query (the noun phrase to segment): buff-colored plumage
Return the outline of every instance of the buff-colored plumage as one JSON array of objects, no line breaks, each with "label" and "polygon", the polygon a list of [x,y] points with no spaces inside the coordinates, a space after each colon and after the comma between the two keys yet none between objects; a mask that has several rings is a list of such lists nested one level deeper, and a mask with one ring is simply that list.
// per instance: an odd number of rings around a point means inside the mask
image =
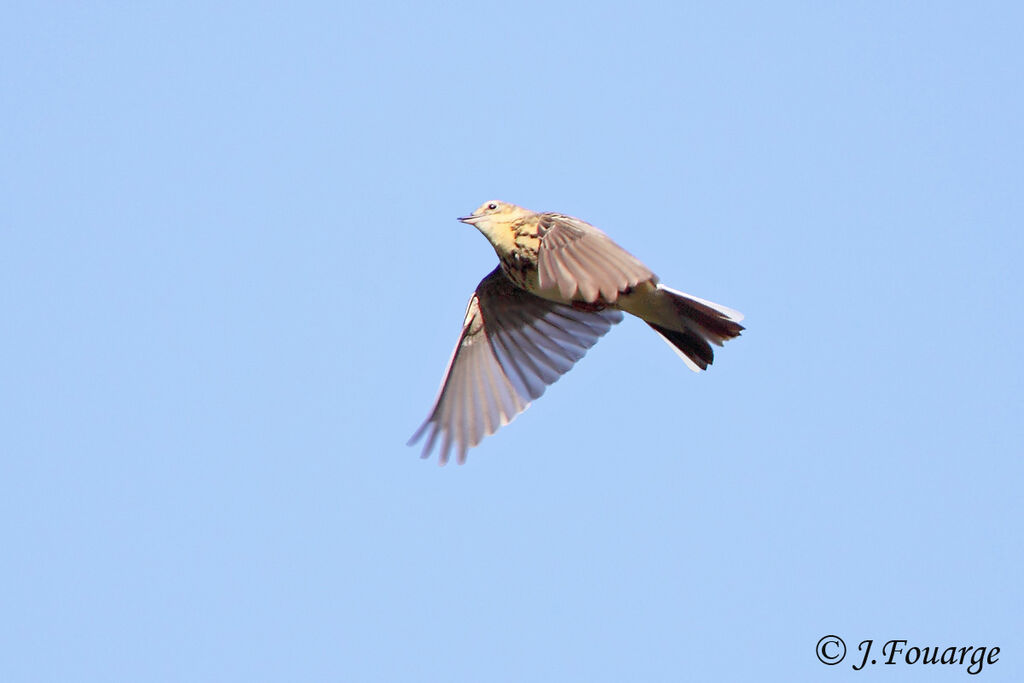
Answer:
[{"label": "buff-colored plumage", "polygon": [[710,344],[719,345],[741,333],[741,313],[663,286],[648,268],[593,226],[570,216],[554,213],[537,213],[506,202],[490,201],[460,221],[476,226],[492,244],[501,264],[479,284],[469,303],[460,339],[455,348],[431,414],[410,440],[410,444],[426,435],[423,458],[439,445],[439,463],[445,465],[453,446],[460,464],[469,449],[510,421],[575,364],[593,344],[628,312],[644,320],[663,337],[692,370],[703,370],[714,360]]}]

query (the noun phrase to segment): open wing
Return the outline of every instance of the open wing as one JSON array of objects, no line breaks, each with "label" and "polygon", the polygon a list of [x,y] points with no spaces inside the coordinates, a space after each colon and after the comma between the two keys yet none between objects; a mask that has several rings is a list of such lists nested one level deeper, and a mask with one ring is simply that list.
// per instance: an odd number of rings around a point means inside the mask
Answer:
[{"label": "open wing", "polygon": [[608,309],[596,312],[582,311],[540,298],[514,286],[498,267],[481,281],[469,303],[461,336],[451,358],[432,412],[409,441],[410,445],[427,435],[422,457],[428,457],[440,436],[440,464],[446,464],[453,443],[460,463],[465,461],[467,451],[515,417],[581,358],[623,315],[618,310]]},{"label": "open wing", "polygon": [[569,299],[580,298],[587,302],[595,302],[600,297],[605,303],[615,303],[619,293],[642,282],[652,280],[657,284],[657,278],[645,265],[619,246],[597,228],[570,216],[548,213],[540,215],[539,285],[542,290],[556,286],[563,297]]}]

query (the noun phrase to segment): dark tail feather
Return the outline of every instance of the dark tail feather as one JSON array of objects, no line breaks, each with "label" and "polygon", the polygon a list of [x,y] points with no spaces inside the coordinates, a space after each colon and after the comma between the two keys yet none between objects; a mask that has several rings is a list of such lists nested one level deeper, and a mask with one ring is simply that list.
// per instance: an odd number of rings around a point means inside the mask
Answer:
[{"label": "dark tail feather", "polygon": [[659,284],[659,290],[670,296],[673,304],[680,315],[680,330],[670,329],[651,323],[647,323],[671,345],[675,348],[693,370],[703,370],[713,363],[714,354],[711,344],[721,346],[725,341],[739,336],[744,327],[737,322],[744,317],[738,312],[690,296]]},{"label": "dark tail feather", "polygon": [[723,342],[739,336],[744,327],[735,320],[709,306],[690,298],[674,296],[673,302],[684,320],[687,327],[696,326],[706,339],[715,344],[721,346]]},{"label": "dark tail feather", "polygon": [[681,332],[662,327],[653,323],[648,323],[660,336],[668,342],[687,360],[693,369],[705,370],[713,361],[713,350],[710,344],[702,337],[691,330]]}]

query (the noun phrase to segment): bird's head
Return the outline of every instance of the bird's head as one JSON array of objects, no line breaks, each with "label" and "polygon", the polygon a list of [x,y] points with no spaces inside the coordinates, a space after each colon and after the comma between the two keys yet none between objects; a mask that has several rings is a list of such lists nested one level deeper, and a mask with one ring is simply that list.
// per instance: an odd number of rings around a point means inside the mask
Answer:
[{"label": "bird's head", "polygon": [[508,228],[516,221],[530,214],[528,210],[510,203],[494,200],[481,204],[471,215],[458,218],[459,221],[475,226],[487,237],[493,239],[504,229]]}]

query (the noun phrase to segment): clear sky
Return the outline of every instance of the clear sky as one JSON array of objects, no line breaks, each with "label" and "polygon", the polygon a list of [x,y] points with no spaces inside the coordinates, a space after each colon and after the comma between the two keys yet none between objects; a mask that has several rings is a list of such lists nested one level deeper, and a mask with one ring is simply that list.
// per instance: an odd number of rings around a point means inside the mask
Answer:
[{"label": "clear sky", "polygon": [[[750,3],[710,9],[667,3],[281,3],[16,3],[7,3],[0,26],[0,317],[0,679],[7,681],[396,681],[963,680],[965,666],[891,664],[853,672],[858,642],[1001,647],[978,680],[1024,680],[1024,614],[1022,216],[1024,212],[1024,12],[1017,3]],[[404,444],[428,412],[472,290],[497,260],[479,232],[454,220],[490,198],[576,215],[601,227],[674,287],[745,312],[747,332],[720,351],[710,372],[696,376],[639,320],[625,320],[515,422],[471,452],[467,465],[439,467]],[[820,664],[814,646],[827,634],[842,636],[851,654],[838,666]]]}]

